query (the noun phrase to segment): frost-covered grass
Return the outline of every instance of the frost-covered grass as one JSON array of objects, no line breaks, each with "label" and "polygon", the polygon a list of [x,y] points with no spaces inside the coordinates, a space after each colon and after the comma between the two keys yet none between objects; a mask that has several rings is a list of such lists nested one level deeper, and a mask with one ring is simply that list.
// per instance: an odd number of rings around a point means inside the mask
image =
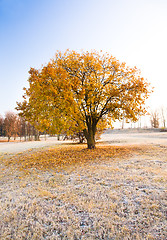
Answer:
[{"label": "frost-covered grass", "polygon": [[131,147],[103,146],[99,146],[94,150],[88,150],[83,146],[75,146],[71,145],[67,147],[63,146],[39,151],[35,150],[13,156],[7,155],[1,156],[0,188],[1,192],[0,199],[0,239],[41,239],[109,239],[167,239],[167,149],[160,146],[135,146]]}]

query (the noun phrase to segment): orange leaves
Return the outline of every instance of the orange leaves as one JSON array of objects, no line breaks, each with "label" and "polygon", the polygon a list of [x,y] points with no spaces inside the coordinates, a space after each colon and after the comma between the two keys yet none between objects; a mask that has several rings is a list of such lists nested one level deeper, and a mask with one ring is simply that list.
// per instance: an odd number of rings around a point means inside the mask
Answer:
[{"label": "orange leaves", "polygon": [[27,170],[34,169],[43,170],[52,169],[55,171],[59,171],[65,169],[71,168],[75,169],[75,167],[84,165],[90,163],[101,161],[112,161],[116,158],[123,158],[128,156],[135,151],[137,148],[109,146],[106,147],[100,146],[93,150],[85,149],[85,146],[74,146],[70,145],[72,146],[62,147],[47,150],[43,150],[39,152],[33,151],[35,152],[15,156],[9,161],[8,159],[7,165],[13,165],[14,167],[24,171]]},{"label": "orange leaves", "polygon": [[[96,129],[96,126],[100,119],[106,119],[106,122],[111,122],[123,117],[127,119],[136,120],[140,115],[145,114],[145,110],[143,106],[150,92],[148,83],[140,76],[140,72],[136,67],[132,68],[126,67],[126,63],[121,63],[111,55],[107,53],[103,54],[96,51],[86,52],[77,52],[68,50],[64,53],[58,51],[53,59],[45,66],[40,70],[30,69],[29,86],[24,96],[27,100],[27,104],[22,103],[18,103],[18,110],[24,112],[24,115],[30,123],[38,125],[38,129],[49,132],[55,128],[55,134],[62,131],[67,132],[75,127],[78,131],[87,130],[91,128]],[[94,123],[94,126],[88,126],[88,122],[87,119],[90,119],[90,124]],[[50,125],[50,126],[42,124],[45,119]]]}]

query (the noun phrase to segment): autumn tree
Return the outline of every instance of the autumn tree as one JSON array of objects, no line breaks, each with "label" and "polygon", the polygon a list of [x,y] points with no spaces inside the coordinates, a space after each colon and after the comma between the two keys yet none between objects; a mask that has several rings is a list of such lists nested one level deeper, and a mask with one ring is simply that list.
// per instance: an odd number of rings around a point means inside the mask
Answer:
[{"label": "autumn tree", "polygon": [[3,136],[4,134],[4,119],[0,114],[0,136]]},{"label": "autumn tree", "polygon": [[8,137],[8,141],[10,141],[10,139],[12,136],[16,137],[17,131],[17,124],[16,126],[17,119],[17,115],[15,113],[11,112],[7,112],[5,115],[4,124],[5,135]]},{"label": "autumn tree", "polygon": [[90,52],[84,52],[78,53],[74,51],[67,50],[65,53],[57,52],[54,58],[45,66],[39,70],[31,68],[29,72],[30,76],[28,80],[29,82],[29,88],[25,89],[24,100],[22,103],[17,103],[19,112],[23,116],[40,130],[46,130],[55,133],[60,133],[63,131],[75,132],[76,131],[83,131],[89,149],[95,148],[95,136],[98,126],[103,125],[102,127],[111,126],[113,121],[117,120],[127,119],[135,121],[146,112],[144,105],[149,93],[149,84],[141,76],[140,72],[136,67],[132,68],[127,67],[125,63],[121,63],[112,56],[108,54],[99,53],[94,51]]}]

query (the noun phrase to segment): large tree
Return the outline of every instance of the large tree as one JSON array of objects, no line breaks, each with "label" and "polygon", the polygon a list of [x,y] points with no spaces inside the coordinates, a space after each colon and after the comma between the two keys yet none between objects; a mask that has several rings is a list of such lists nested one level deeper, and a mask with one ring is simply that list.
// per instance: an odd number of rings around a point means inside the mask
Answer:
[{"label": "large tree", "polygon": [[99,53],[94,51],[90,52],[84,52],[78,53],[74,51],[67,50],[65,53],[57,52],[54,58],[45,66],[38,70],[31,68],[29,72],[30,76],[28,80],[29,82],[29,88],[25,89],[24,99],[23,103],[19,103],[17,108],[26,119],[36,126],[40,130],[48,130],[55,133],[59,133],[63,131],[83,131],[87,140],[87,144],[90,149],[95,147],[95,136],[98,126],[104,126],[111,123],[117,119],[130,119],[135,121],[146,112],[144,107],[145,101],[149,94],[149,84],[141,77],[140,72],[136,67],[132,68],[127,67],[125,63],[121,63],[112,56],[108,54]]}]

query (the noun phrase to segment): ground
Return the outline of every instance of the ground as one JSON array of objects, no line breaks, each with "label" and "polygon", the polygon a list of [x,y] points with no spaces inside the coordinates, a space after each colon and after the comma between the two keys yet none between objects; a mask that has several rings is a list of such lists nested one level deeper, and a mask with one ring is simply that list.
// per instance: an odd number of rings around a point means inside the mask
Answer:
[{"label": "ground", "polygon": [[1,192],[0,199],[0,220],[1,224],[0,233],[0,239],[50,239],[112,239],[167,239],[167,134],[158,132],[150,132],[125,131],[107,131],[102,137],[95,150],[90,150],[86,149],[86,145],[79,145],[71,143],[57,142],[48,140],[46,143],[42,140],[40,144],[35,143],[29,146],[29,150],[23,148],[24,143],[6,143],[6,149],[4,143],[0,146],[0,158],[1,162],[0,181],[1,183],[0,188]]}]

